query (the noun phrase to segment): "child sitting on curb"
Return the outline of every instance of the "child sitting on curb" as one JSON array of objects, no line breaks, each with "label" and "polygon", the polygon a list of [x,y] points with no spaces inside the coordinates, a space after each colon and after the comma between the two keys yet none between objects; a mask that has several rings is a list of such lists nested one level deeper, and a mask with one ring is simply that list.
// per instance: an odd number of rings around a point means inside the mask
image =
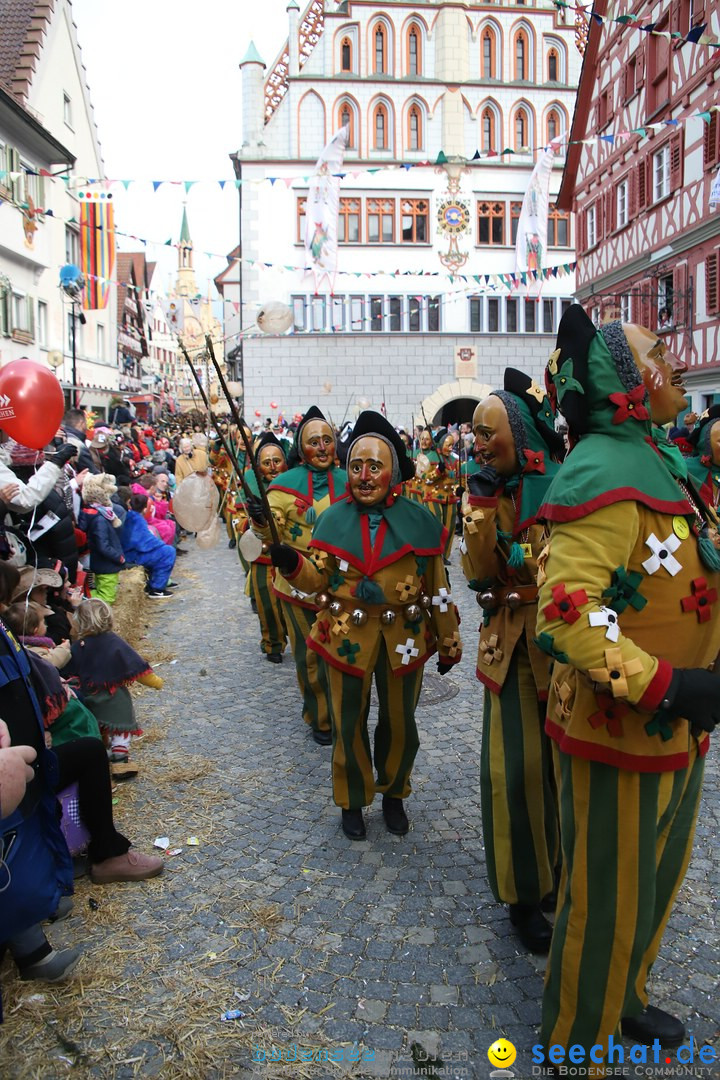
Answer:
[{"label": "child sitting on curb", "polygon": [[160,539],[152,533],[145,515],[148,505],[148,496],[143,493],[133,493],[127,488],[121,488],[119,493],[127,512],[120,534],[121,541],[126,560],[130,563],[141,565],[147,569],[148,573],[146,592],[149,597],[154,599],[170,596],[175,583],[170,583],[170,574],[175,563],[176,553],[174,548]]},{"label": "child sitting on curb", "polygon": [[95,716],[105,738],[109,740],[110,766],[112,776],[117,779],[126,779],[138,774],[137,766],[129,762],[130,737],[143,734],[136,721],[132,698],[127,686],[135,681],[160,690],[164,681],[154,673],[149,663],[118,635],[112,631],[113,623],[112,610],[103,600],[93,598],[85,600],[79,605],[75,617],[77,639],[71,646],[72,659],[69,666],[63,673],[64,677],[75,676],[86,705]]}]

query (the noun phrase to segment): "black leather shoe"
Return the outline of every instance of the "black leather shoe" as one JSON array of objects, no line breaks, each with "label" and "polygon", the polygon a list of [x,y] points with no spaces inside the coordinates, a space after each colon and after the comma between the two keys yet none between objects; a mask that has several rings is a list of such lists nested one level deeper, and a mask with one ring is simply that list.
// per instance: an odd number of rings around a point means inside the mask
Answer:
[{"label": "black leather shoe", "polygon": [[394,797],[383,796],[382,805],[382,809],[387,829],[394,834],[399,835],[405,835],[409,829],[409,822],[406,814],[404,810],[402,800]]},{"label": "black leather shoe", "polygon": [[257,601],[256,603],[255,597],[251,598],[251,609],[253,613],[258,614]]},{"label": "black leather shoe", "polygon": [[509,909],[510,920],[522,944],[531,952],[538,954],[548,954],[552,935],[552,926],[544,916],[538,905],[510,904]]},{"label": "black leather shoe", "polygon": [[362,810],[358,809],[348,810],[342,809],[342,827],[343,831],[348,838],[354,841],[361,841],[366,839],[366,832]]},{"label": "black leather shoe", "polygon": [[668,1013],[649,1004],[639,1016],[623,1018],[621,1022],[621,1032],[624,1037],[642,1045],[651,1045],[657,1038],[663,1048],[673,1048],[679,1046],[685,1039],[686,1035],[684,1026],[682,1022]]},{"label": "black leather shoe", "polygon": [[313,729],[313,738],[319,745],[326,746],[332,744],[332,734],[330,730],[325,730]]},{"label": "black leather shoe", "polygon": [[278,664],[282,663],[282,654],[277,654],[271,653],[266,655],[266,660],[274,664]]},{"label": "black leather shoe", "polygon": [[548,914],[554,914],[557,906],[557,892],[554,890],[542,899],[540,906],[541,911]]}]

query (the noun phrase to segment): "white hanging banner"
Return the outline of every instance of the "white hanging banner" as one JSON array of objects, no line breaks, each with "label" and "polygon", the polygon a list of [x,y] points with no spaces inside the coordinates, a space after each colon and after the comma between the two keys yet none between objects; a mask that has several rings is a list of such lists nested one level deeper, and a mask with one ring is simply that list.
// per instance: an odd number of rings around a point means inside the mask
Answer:
[{"label": "white hanging banner", "polygon": [[314,273],[316,290],[323,275],[334,276],[337,270],[338,248],[338,215],[340,178],[336,175],[341,169],[348,138],[348,126],[343,126],[333,137],[321,153],[310,181],[305,210],[305,242],[306,264]]},{"label": "white hanging banner", "polygon": [[541,154],[533,170],[523,201],[517,229],[515,264],[515,274],[519,277],[522,273],[530,271],[541,271],[544,265],[547,246],[547,234],[549,207],[549,191],[553,165],[557,148],[565,141],[565,135],[554,138]]}]

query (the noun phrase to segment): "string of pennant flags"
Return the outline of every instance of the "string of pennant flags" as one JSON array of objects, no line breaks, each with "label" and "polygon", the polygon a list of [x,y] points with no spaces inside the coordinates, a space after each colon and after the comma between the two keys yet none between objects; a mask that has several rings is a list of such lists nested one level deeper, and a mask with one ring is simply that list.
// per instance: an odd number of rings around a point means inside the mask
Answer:
[{"label": "string of pennant flags", "polygon": [[[291,175],[211,180],[162,179],[158,180],[80,177],[67,173],[52,173],[45,169],[35,170],[27,168],[20,171],[0,170],[0,184],[3,180],[18,181],[25,175],[39,176],[52,182],[61,181],[69,188],[101,187],[106,190],[115,185],[120,185],[127,191],[131,185],[151,185],[154,194],[165,185],[182,188],[186,194],[196,185],[210,184],[224,190],[226,186],[254,185],[284,183],[287,189],[296,182],[309,183],[314,174],[300,173]],[[708,109],[690,113],[686,117],[656,121],[646,121],[635,127],[592,136],[582,139],[557,141],[557,146],[592,145],[599,142],[611,143],[638,135],[643,139],[650,132],[657,132],[668,127],[681,127],[691,121],[699,120],[707,124],[711,122],[713,112],[720,112],[720,104],[714,104]],[[356,180],[365,175],[373,175],[384,172],[439,167],[449,163],[458,163],[456,157],[449,157],[442,149],[434,160],[403,162],[335,172],[330,175],[342,180],[349,178]],[[513,156],[525,156],[548,149],[546,144],[516,149],[507,147],[502,150],[476,150],[472,157],[464,161],[464,167],[472,168],[479,162]],[[102,197],[102,193],[95,191],[82,196],[92,200]]]},{"label": "string of pennant flags", "polygon": [[705,33],[708,23],[701,23],[689,28],[687,34],[683,34],[679,31],[657,30],[657,23],[645,21],[641,16],[631,13],[614,14],[621,6],[611,6],[605,14],[601,15],[594,11],[592,5],[572,3],[567,0],[552,0],[552,8],[570,10],[585,17],[589,23],[594,22],[601,26],[606,22],[610,22],[625,26],[631,25],[643,32],[682,44],[692,44],[702,46],[720,47],[720,40]]}]

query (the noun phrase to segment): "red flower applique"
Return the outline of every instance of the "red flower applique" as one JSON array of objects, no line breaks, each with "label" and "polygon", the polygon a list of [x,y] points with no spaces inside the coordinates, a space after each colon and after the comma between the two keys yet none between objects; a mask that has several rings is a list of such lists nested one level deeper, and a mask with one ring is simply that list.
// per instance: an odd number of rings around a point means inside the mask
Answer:
[{"label": "red flower applique", "polygon": [[600,707],[599,711],[591,715],[588,720],[592,727],[596,729],[604,725],[607,727],[609,734],[613,737],[621,737],[623,734],[622,717],[631,710],[625,702],[615,700],[611,695],[603,694],[597,694],[597,702]]},{"label": "red flower applique", "polygon": [[691,582],[692,595],[681,599],[681,606],[684,613],[695,611],[697,614],[698,622],[703,623],[709,621],[711,617],[711,607],[718,599],[716,588],[708,589],[705,577],[698,577]]},{"label": "red flower applique", "polygon": [[543,474],[545,473],[544,451],[523,450],[526,459],[526,463],[523,469],[523,473],[527,474],[533,472]]},{"label": "red flower applique", "polygon": [[577,609],[579,605],[588,602],[586,590],[578,590],[568,595],[564,584],[558,584],[552,590],[553,602],[544,608],[544,614],[549,619],[562,618],[566,623],[571,624],[577,621],[580,617],[580,613]]},{"label": "red flower applique", "polygon": [[615,393],[609,395],[609,400],[617,407],[617,411],[613,417],[612,423],[616,425],[622,423],[631,418],[640,421],[650,420],[650,415],[648,409],[643,403],[646,391],[643,383],[627,393]]},{"label": "red flower applique", "polygon": [[326,643],[330,640],[330,625],[329,621],[323,619],[317,620],[318,634],[321,642]]},{"label": "red flower applique", "polygon": [[299,498],[294,500],[294,504],[298,512],[298,515],[301,516],[305,514],[308,508],[308,504]]}]

